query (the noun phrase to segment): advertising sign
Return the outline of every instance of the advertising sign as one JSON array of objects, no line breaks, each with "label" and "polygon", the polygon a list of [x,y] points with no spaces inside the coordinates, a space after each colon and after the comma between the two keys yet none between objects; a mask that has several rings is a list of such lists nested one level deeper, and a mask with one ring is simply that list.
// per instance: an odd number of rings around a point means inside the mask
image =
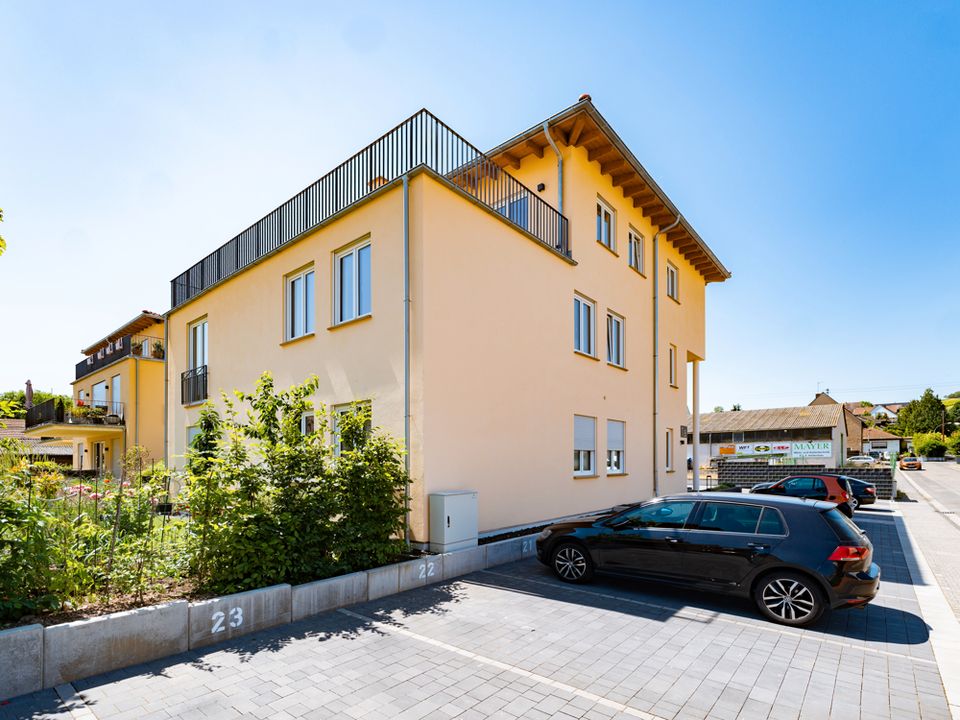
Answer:
[{"label": "advertising sign", "polygon": [[794,442],[792,450],[793,457],[798,458],[827,458],[832,457],[832,441],[812,441]]},{"label": "advertising sign", "polygon": [[719,445],[719,456],[730,456],[736,454],[736,446],[732,444],[728,444],[724,445]]},{"label": "advertising sign", "polygon": [[738,456],[755,456],[778,455],[790,455],[791,451],[791,443],[772,441],[770,442],[744,443],[738,443],[735,447],[735,454]]}]

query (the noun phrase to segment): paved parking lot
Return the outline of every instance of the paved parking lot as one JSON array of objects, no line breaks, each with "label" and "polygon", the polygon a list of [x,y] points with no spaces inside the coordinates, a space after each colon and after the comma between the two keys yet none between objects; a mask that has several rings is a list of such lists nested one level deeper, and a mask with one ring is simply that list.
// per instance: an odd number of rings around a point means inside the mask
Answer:
[{"label": "paved parking lot", "polygon": [[[603,580],[577,588],[559,583],[538,562],[528,560],[249,636],[233,643],[74,683],[89,711],[102,720],[170,718],[461,718],[468,720],[487,718],[763,718],[949,718],[942,683],[891,513],[880,509],[858,517],[873,539],[884,575],[879,599],[864,610],[838,612],[817,629],[798,631],[766,623],[743,601],[649,588],[625,581]],[[0,706],[0,717],[71,717],[52,690]]]}]

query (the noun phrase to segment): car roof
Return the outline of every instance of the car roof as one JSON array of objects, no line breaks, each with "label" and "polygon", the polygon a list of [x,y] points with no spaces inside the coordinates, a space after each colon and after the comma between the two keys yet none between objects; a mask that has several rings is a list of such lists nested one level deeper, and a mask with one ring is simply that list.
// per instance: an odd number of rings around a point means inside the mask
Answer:
[{"label": "car roof", "polygon": [[693,498],[697,500],[747,503],[757,505],[800,507],[813,507],[822,511],[835,507],[835,503],[811,500],[788,496],[781,496],[773,495],[718,492],[701,492],[664,496],[661,500],[681,500]]}]

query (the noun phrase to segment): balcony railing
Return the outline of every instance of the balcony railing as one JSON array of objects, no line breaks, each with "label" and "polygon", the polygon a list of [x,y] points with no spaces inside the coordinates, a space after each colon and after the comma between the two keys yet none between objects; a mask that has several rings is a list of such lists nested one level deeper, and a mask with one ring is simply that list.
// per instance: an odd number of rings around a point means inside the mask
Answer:
[{"label": "balcony railing", "polygon": [[65,406],[63,402],[55,399],[51,399],[27,409],[25,427],[29,428],[47,423],[62,423],[80,425],[124,425],[124,403],[108,401],[94,401],[87,404],[70,407]]},{"label": "balcony railing", "polygon": [[199,367],[185,371],[181,375],[181,405],[188,405],[204,401],[207,397],[207,384],[208,370],[206,364]]},{"label": "balcony railing", "polygon": [[82,361],[76,364],[76,374],[75,379],[79,379],[121,358],[129,356],[163,359],[165,350],[163,340],[160,338],[143,335],[130,334],[122,337],[108,345]]},{"label": "balcony railing", "polygon": [[568,222],[566,218],[428,111],[421,110],[171,281],[171,307],[176,308],[216,283],[231,275],[353,205],[381,187],[420,166],[428,167],[452,185],[465,192],[550,248],[569,257]]}]

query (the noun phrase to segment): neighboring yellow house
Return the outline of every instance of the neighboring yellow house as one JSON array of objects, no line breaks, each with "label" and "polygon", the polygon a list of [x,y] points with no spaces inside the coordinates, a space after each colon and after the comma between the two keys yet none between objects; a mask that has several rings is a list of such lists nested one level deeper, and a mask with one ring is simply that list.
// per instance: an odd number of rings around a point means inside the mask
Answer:
[{"label": "neighboring yellow house", "polygon": [[698,418],[698,386],[688,387],[688,363],[696,384],[697,365],[705,356],[705,286],[730,275],[587,98],[484,155],[424,109],[173,280],[169,329],[167,458],[180,467],[203,401],[234,389],[251,389],[260,373],[270,370],[281,388],[318,374],[317,400],[335,409],[357,401],[371,403],[374,424],[407,443],[412,489],[410,529],[413,541],[427,541],[427,495],[433,491],[478,490],[480,531],[512,527],[686,489],[685,423],[691,411]]},{"label": "neighboring yellow house", "polygon": [[164,448],[164,317],[155,313],[143,310],[139,315],[81,352],[87,357],[76,365],[76,379],[73,383],[73,407],[64,407],[52,399],[27,410],[25,434],[29,437],[70,441],[73,447],[73,468],[120,475],[122,459],[126,450],[137,445],[145,447],[153,460],[162,460]]}]

